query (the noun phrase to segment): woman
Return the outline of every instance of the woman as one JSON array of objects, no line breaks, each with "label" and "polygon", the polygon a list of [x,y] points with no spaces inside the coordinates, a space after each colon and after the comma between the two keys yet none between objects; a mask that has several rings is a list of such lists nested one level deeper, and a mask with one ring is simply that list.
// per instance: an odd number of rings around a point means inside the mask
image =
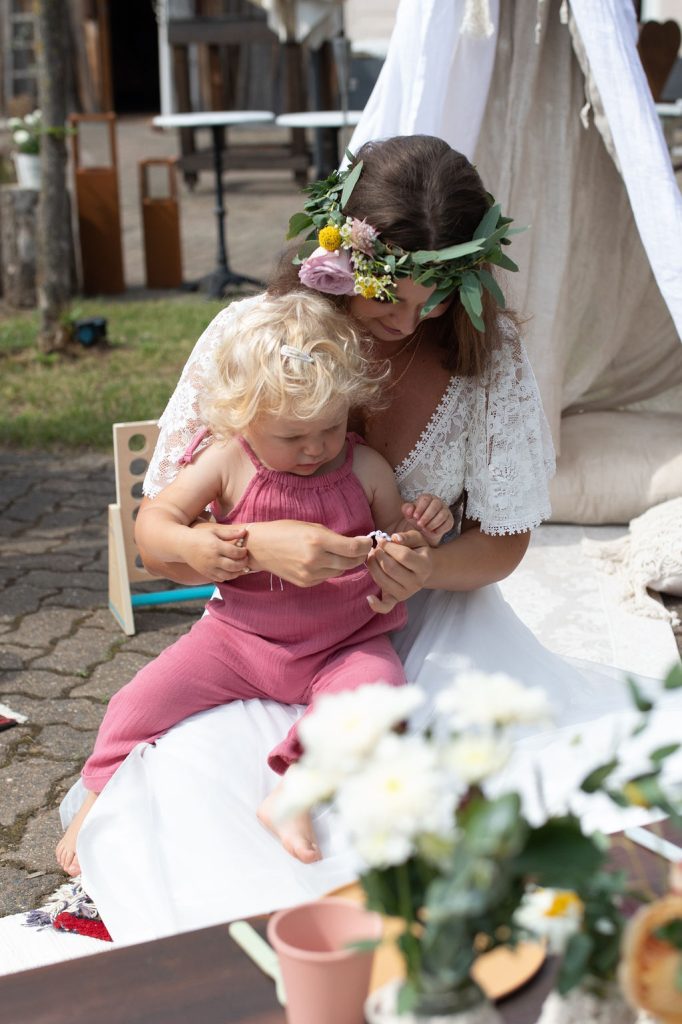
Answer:
[{"label": "woman", "polygon": [[[371,416],[360,416],[355,428],[392,464],[404,500],[429,490],[460,510],[459,536],[435,549],[424,545],[418,533],[406,533],[404,544],[387,543],[374,552],[369,569],[386,597],[410,601],[408,626],[395,640],[408,679],[433,691],[451,679],[454,666],[465,657],[482,670],[505,669],[526,682],[545,685],[563,722],[593,717],[617,699],[614,688],[604,687],[598,707],[589,686],[579,684],[574,670],[540,646],[491,585],[516,568],[529,544],[530,530],[549,515],[547,483],[554,466],[552,448],[537,389],[513,315],[499,311],[485,275],[492,268],[472,255],[462,261],[441,252],[483,234],[494,241],[482,250],[504,266],[498,242],[505,232],[489,230],[490,198],[471,164],[439,139],[415,136],[368,144],[357,154],[363,165],[349,198],[315,185],[307,210],[325,214],[316,224],[360,233],[347,243],[356,267],[346,261],[331,282],[305,258],[302,269],[287,257],[269,290],[277,295],[316,282],[328,292],[341,289],[343,273],[355,273],[353,286],[384,301],[354,293],[329,296],[369,331],[377,357],[390,360],[391,376],[385,390],[386,408]],[[324,859],[308,866],[294,861],[255,819],[255,809],[275,782],[261,756],[285,735],[299,710],[270,702],[249,701],[206,712],[171,730],[153,747],[136,748],[105,790],[81,833],[78,850],[85,885],[115,940],[136,940],[269,910],[315,897],[351,880],[355,871],[325,812],[314,822]],[[281,579],[306,588],[358,564],[364,557],[356,542],[318,526],[287,521],[245,525],[247,558]],[[176,474],[178,461],[199,425],[197,398],[207,357],[239,302],[220,313],[198,342],[161,421],[161,436],[145,483],[151,500]],[[224,558],[224,579],[235,569],[229,530],[203,523],[195,528],[211,530]],[[188,567],[147,562],[151,570],[186,583],[201,582]],[[363,254],[380,252],[385,264],[358,279]],[[343,264],[343,246],[332,232],[330,258]],[[481,296],[480,309],[471,298],[472,286]],[[493,228],[509,223],[495,214]],[[388,272],[398,265],[410,273]]]}]

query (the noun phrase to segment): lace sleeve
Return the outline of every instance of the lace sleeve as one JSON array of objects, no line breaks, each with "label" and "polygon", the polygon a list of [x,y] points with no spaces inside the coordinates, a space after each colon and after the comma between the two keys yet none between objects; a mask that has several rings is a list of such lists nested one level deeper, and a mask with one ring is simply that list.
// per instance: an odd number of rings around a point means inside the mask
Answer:
[{"label": "lace sleeve", "polygon": [[213,350],[222,337],[224,326],[230,319],[260,300],[262,296],[256,296],[229,305],[216,316],[198,340],[184,368],[175,390],[159,421],[160,434],[143,485],[143,493],[152,499],[174,479],[178,471],[180,458],[201,425],[198,402],[206,369],[210,361]]},{"label": "lace sleeve", "polygon": [[509,534],[523,532],[536,526],[551,514],[548,483],[555,470],[554,450],[548,425],[543,411],[538,387],[516,327],[509,320],[505,332],[505,342],[493,358],[486,384],[476,388],[466,454],[465,487],[467,494],[466,516],[480,521],[482,531],[491,534]]}]

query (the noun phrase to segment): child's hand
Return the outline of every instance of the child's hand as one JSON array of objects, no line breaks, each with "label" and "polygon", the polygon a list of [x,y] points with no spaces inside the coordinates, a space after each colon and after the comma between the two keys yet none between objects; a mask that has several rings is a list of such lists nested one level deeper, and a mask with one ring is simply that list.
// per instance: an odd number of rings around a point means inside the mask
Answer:
[{"label": "child's hand", "polygon": [[235,527],[211,522],[194,524],[192,528],[185,531],[182,554],[184,560],[201,575],[212,582],[218,583],[231,581],[251,571],[247,563],[248,551],[245,545],[247,532],[244,528],[235,536]]},{"label": "child's hand", "polygon": [[[392,611],[399,602],[397,597],[388,595],[382,590],[380,597],[373,595],[368,595],[367,600],[373,612],[381,614],[386,614]],[[370,562],[375,556],[374,552],[379,548],[383,548],[389,540],[393,543],[402,543],[402,538],[400,534],[395,533],[390,536],[382,531],[374,531],[369,535],[374,537],[377,546],[369,553],[367,561],[368,567]]]},{"label": "child's hand", "polygon": [[432,546],[437,546],[443,536],[454,527],[454,518],[448,506],[441,499],[431,494],[425,493],[420,495],[414,503],[408,502],[404,503],[401,508],[402,515],[419,529]]}]

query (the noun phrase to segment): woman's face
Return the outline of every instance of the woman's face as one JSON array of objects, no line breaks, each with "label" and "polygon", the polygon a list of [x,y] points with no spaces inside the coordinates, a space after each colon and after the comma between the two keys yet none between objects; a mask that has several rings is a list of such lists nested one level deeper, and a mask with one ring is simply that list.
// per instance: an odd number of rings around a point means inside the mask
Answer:
[{"label": "woman's face", "polygon": [[[395,291],[397,302],[391,302],[366,299],[360,296],[353,296],[350,301],[350,313],[360,321],[379,342],[399,342],[412,334],[419,323],[421,310],[435,289],[422,286],[417,284],[409,278],[402,278],[398,281]],[[437,306],[422,319],[431,319],[442,315],[447,309],[452,301],[451,297]]]}]

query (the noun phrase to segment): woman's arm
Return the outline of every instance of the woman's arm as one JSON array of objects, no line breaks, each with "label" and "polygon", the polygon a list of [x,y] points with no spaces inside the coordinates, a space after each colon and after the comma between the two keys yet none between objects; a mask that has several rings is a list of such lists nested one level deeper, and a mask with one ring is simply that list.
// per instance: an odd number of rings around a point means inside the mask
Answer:
[{"label": "woman's arm", "polygon": [[453,591],[471,591],[503,579],[517,567],[526,552],[530,539],[530,531],[513,535],[495,536],[483,533],[477,523],[465,520],[462,533],[457,539],[436,548],[427,547],[418,531],[403,532],[403,544],[384,542],[373,551],[368,563],[373,578],[384,594],[402,601],[423,588]]}]

